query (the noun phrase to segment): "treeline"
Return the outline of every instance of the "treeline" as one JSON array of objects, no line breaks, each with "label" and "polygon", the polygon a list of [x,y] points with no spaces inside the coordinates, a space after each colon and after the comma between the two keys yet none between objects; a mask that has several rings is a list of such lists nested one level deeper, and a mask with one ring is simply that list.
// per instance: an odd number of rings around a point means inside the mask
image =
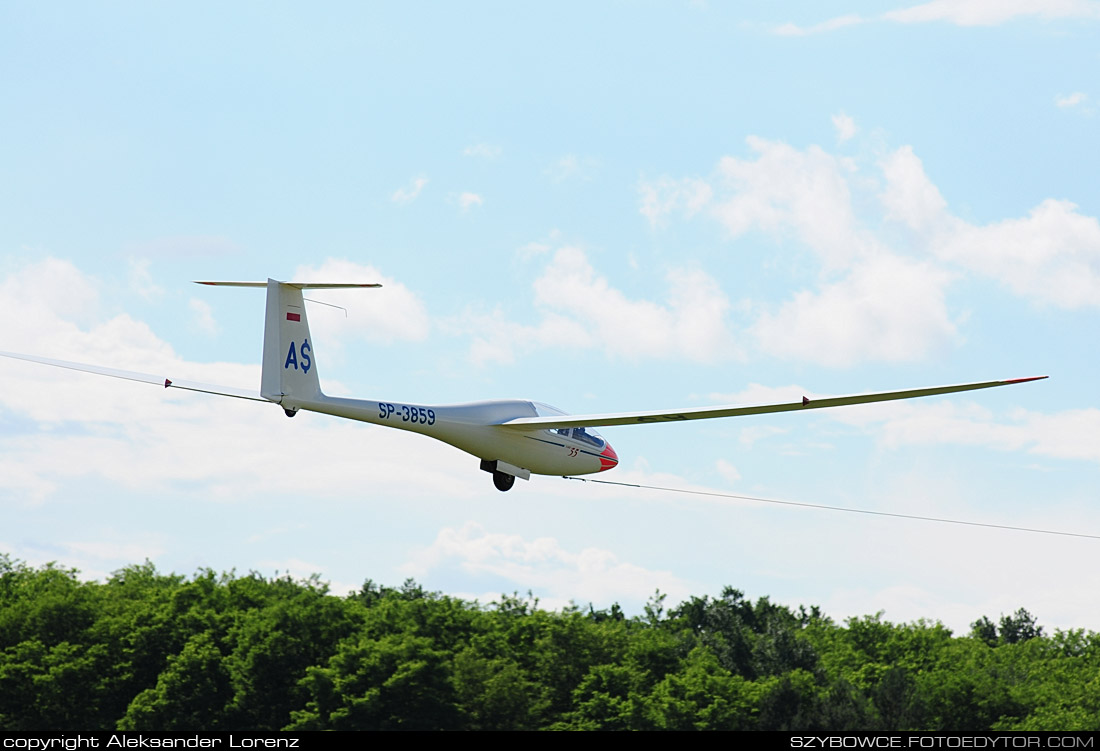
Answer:
[{"label": "treeline", "polygon": [[506,597],[488,607],[426,591],[412,581],[393,589],[367,581],[358,593],[336,598],[321,581],[201,572],[192,577],[158,573],[151,563],[122,569],[104,583],[80,581],[76,571],[50,566],[34,568],[0,555],[0,730],[463,729],[686,729],[874,730],[1099,729],[1100,720],[1100,635],[1078,631],[1045,634],[1026,611],[976,622],[970,634],[957,637],[938,623],[891,624],[874,615],[836,624],[815,608],[794,610],[726,588],[719,597],[695,597],[672,608],[655,595],[642,617],[626,618],[620,609],[541,611],[530,598]]}]

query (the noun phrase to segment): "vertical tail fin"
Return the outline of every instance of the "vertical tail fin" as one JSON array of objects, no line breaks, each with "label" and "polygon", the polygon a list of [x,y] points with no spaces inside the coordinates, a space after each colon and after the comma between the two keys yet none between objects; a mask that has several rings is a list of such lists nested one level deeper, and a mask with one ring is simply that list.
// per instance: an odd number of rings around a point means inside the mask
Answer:
[{"label": "vertical tail fin", "polygon": [[261,386],[261,396],[280,403],[285,396],[292,400],[315,400],[322,396],[301,287],[268,279]]},{"label": "vertical tail fin", "polygon": [[317,374],[315,357],[302,293],[302,289],[356,289],[382,287],[375,283],[312,283],[282,282],[269,278],[266,282],[201,281],[196,283],[213,286],[267,288],[267,294],[261,384],[261,397],[282,404],[290,410],[297,410],[296,402],[319,401],[323,396]]}]

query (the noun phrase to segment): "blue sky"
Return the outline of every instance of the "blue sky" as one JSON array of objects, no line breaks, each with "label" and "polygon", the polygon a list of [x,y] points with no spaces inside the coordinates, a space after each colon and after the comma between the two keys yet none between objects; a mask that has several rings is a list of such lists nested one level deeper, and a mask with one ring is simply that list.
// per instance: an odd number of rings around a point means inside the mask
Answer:
[{"label": "blue sky", "polygon": [[[1097,147],[1100,2],[937,0],[926,4],[808,3],[360,4],[5,4],[0,19],[0,285],[9,308],[0,348],[247,388],[259,382],[263,294],[192,286],[191,279],[382,281],[382,291],[313,294],[348,311],[315,306],[310,312],[321,380],[330,392],[422,404],[522,396],[578,413],[704,406],[1049,374],[1042,383],[917,402],[805,414],[604,429],[623,462],[607,479],[1100,535],[1100,414],[1095,385],[1100,298],[1100,151]],[[393,585],[412,575],[428,587],[485,601],[528,588],[548,606],[621,603],[634,613],[658,587],[673,600],[731,585],[790,604],[820,604],[836,618],[884,611],[889,619],[939,618],[954,628],[1025,605],[1050,627],[1100,629],[1095,553],[1100,542],[673,495],[538,477],[501,495],[470,456],[420,437],[308,414],[288,421],[278,409],[3,361],[0,372],[0,550],[35,564],[55,560],[96,577],[144,559],[185,574],[199,567],[322,575],[341,593],[368,578]]]}]

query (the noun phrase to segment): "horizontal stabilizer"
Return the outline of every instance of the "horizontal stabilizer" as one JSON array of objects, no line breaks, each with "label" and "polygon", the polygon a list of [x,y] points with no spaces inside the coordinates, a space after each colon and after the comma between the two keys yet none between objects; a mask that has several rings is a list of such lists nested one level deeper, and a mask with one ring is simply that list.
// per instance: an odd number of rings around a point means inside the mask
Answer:
[{"label": "horizontal stabilizer", "polygon": [[[383,286],[378,283],[326,283],[304,282],[280,282],[282,284],[299,289],[345,289],[368,288],[379,288]],[[244,287],[267,288],[267,282],[242,282],[220,281],[195,281],[196,284],[211,286]]]},{"label": "horizontal stabilizer", "polygon": [[21,354],[0,351],[0,356],[79,371],[156,385],[166,388],[173,388],[265,402],[271,401],[262,397],[255,391],[200,383],[196,382],[172,379],[160,376],[66,361]]},{"label": "horizontal stabilizer", "polygon": [[737,406],[733,405],[686,409],[677,411],[656,411],[608,414],[531,417],[516,418],[500,424],[502,427],[518,430],[533,430],[576,427],[599,427],[658,422],[673,422],[826,408],[922,397],[1003,386],[1044,379],[1048,376],[1035,377],[954,385],[909,390],[813,399],[805,397],[796,402],[754,406]]}]

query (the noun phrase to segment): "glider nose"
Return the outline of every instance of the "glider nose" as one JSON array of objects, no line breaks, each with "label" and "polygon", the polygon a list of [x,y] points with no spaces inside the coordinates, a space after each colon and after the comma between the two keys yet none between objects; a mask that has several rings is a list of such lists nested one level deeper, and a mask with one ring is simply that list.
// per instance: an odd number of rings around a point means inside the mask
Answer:
[{"label": "glider nose", "polygon": [[618,463],[618,458],[616,453],[609,443],[600,454],[600,460],[601,466],[599,470],[601,472],[614,468]]}]

